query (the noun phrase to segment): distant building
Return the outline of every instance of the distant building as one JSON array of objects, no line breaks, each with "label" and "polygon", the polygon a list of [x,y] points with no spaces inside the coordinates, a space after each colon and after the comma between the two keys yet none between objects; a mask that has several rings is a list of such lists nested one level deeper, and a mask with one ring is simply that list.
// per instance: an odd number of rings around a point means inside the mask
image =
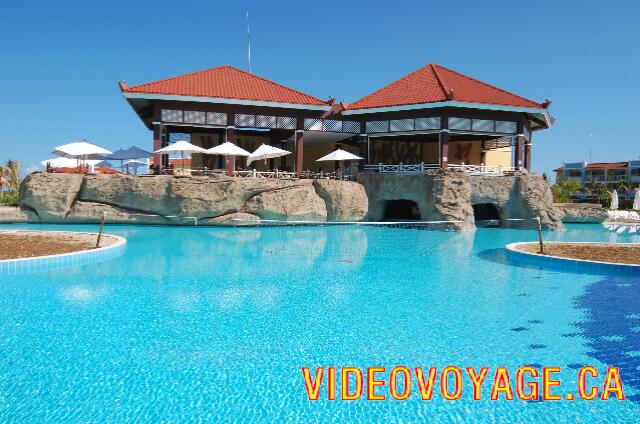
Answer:
[{"label": "distant building", "polygon": [[597,184],[601,184],[610,189],[612,189],[622,182],[626,182],[631,187],[635,187],[640,186],[640,159],[623,162],[609,162],[599,163],[577,162],[569,163],[565,162],[563,166],[553,170],[556,174],[556,181],[563,180],[572,180],[581,182],[582,186],[588,186],[592,181]]}]

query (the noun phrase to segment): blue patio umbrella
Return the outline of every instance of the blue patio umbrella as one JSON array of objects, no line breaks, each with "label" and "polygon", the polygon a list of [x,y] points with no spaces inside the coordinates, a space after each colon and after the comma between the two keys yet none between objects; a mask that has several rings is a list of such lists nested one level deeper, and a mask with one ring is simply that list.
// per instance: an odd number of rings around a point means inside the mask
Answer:
[{"label": "blue patio umbrella", "polygon": [[99,162],[94,166],[98,166],[111,168],[114,166],[111,163],[105,160]]},{"label": "blue patio umbrella", "polygon": [[126,168],[128,173],[129,168],[133,168],[136,175],[137,175],[137,168],[140,167],[147,167],[150,165],[146,162],[144,162],[136,160],[132,160],[125,162],[124,165]]},{"label": "blue patio umbrella", "polygon": [[136,146],[132,146],[127,149],[119,149],[115,151],[110,155],[104,156],[105,159],[110,160],[121,160],[121,170],[123,167],[123,160],[133,160],[137,159],[150,158],[154,154]]}]

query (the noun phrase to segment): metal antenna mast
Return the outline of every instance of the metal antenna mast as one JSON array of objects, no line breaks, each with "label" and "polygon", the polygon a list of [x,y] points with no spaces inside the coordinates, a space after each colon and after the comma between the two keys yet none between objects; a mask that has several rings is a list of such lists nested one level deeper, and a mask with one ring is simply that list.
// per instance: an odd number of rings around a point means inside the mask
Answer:
[{"label": "metal antenna mast", "polygon": [[249,73],[252,73],[251,56],[251,41],[250,28],[249,11],[247,9],[246,13],[247,29],[248,52],[248,63]]}]

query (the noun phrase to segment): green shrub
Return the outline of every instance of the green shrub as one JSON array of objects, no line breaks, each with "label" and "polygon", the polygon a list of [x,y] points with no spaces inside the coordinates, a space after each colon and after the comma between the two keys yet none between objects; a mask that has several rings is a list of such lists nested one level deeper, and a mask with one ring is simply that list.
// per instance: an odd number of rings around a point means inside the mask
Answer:
[{"label": "green shrub", "polygon": [[0,205],[7,206],[18,206],[19,204],[19,197],[17,193],[11,193],[7,194],[5,193],[0,199]]}]

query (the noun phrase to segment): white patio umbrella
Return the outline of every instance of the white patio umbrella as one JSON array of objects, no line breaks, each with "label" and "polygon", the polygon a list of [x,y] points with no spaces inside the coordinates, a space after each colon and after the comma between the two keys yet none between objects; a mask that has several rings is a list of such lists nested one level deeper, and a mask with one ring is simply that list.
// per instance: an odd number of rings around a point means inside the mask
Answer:
[{"label": "white patio umbrella", "polygon": [[56,156],[76,159],[84,162],[87,160],[102,160],[104,156],[112,153],[111,151],[95,145],[86,141],[79,141],[70,143],[56,147],[52,152]]},{"label": "white patio umbrella", "polygon": [[619,205],[619,199],[617,191],[614,189],[612,193],[612,197],[611,202],[610,209],[614,210],[618,209]]},{"label": "white patio umbrella", "polygon": [[252,154],[245,150],[230,142],[226,142],[222,144],[209,149],[204,153],[211,154],[229,156],[249,156]]},{"label": "white patio umbrella", "polygon": [[355,160],[363,160],[364,158],[355,155],[347,151],[339,149],[331,153],[316,160],[319,161],[334,161]]},{"label": "white patio umbrella", "polygon": [[272,146],[263,144],[248,156],[247,161],[247,165],[254,161],[260,160],[264,160],[268,159],[275,158],[291,154],[291,152]]},{"label": "white patio umbrella", "polygon": [[[46,166],[47,162],[51,167],[56,168],[77,167],[77,160],[69,158],[61,157],[56,157],[58,158],[53,158],[41,161],[41,166]],[[94,165],[100,162],[99,160],[86,160],[85,162],[90,165]]]},{"label": "white patio umbrella", "polygon": [[192,144],[183,140],[181,140],[176,142],[165,147],[155,151],[154,153],[160,153],[164,154],[175,153],[180,153],[182,162],[182,167],[184,170],[184,153],[207,153],[206,149]]},{"label": "white patio umbrella", "polygon": [[635,193],[633,205],[633,209],[638,210],[640,210],[640,187],[635,189]]},{"label": "white patio umbrella", "polygon": [[206,150],[207,154],[221,155],[225,156],[226,163],[228,166],[228,160],[229,156],[250,156],[251,153],[241,148],[230,142],[226,142],[222,144]]}]

